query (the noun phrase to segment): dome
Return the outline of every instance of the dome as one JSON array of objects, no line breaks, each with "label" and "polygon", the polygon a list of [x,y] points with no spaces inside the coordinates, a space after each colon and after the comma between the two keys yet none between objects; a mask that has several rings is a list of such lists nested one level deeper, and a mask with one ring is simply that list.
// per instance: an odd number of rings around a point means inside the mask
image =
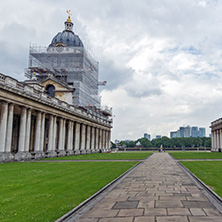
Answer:
[{"label": "dome", "polygon": [[49,47],[56,46],[60,46],[67,47],[65,46],[78,47],[84,47],[82,42],[78,35],[75,35],[73,31],[67,30],[62,31],[64,32],[59,32],[52,40],[50,45],[49,46]]}]

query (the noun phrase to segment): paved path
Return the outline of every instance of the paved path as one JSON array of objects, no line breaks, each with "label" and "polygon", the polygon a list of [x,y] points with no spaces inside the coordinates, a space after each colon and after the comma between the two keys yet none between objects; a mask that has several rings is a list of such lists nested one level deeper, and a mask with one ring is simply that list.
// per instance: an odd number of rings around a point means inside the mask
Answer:
[{"label": "paved path", "polygon": [[106,159],[98,160],[91,160],[93,159],[89,160],[52,160],[48,159],[50,160],[40,160],[26,161],[29,162],[123,162],[136,161],[140,161],[140,159],[128,159],[126,160],[116,159],[117,160],[113,159],[115,160],[110,159],[104,160]]},{"label": "paved path", "polygon": [[222,161],[222,159],[179,159],[176,161]]},{"label": "paved path", "polygon": [[81,222],[163,222],[167,221],[190,222],[201,222],[205,221],[214,222],[222,222],[222,216],[219,212],[208,200],[194,183],[186,174],[176,162],[175,160],[166,153],[155,153],[132,172],[97,204],[83,215],[76,221]]}]

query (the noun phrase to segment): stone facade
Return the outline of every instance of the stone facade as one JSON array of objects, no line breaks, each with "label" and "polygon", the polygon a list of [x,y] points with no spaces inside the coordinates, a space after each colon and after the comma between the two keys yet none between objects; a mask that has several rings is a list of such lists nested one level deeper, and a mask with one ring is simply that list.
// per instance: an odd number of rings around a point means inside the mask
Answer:
[{"label": "stone facade", "polygon": [[106,152],[110,147],[110,137],[112,125],[112,121],[111,116],[104,111],[93,107],[77,107],[54,97],[50,97],[44,90],[44,86],[38,88],[30,85],[24,82],[20,82],[13,78],[0,74],[0,158],[0,162],[17,161],[42,158],[78,154],[100,152]]},{"label": "stone facade", "polygon": [[211,147],[211,151],[216,152],[221,152],[222,150],[222,118],[221,118],[219,119],[218,119],[212,122],[210,127],[211,129],[211,144],[212,142]]}]

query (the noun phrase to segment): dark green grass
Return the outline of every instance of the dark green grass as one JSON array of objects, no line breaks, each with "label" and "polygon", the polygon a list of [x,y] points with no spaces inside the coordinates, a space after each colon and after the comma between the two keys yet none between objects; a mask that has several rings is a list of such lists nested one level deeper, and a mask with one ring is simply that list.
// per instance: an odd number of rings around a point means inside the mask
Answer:
[{"label": "dark green grass", "polygon": [[0,164],[0,221],[42,221],[54,221],[89,197],[117,177],[137,163],[138,162],[64,162],[37,163],[16,163]]},{"label": "dark green grass", "polygon": [[[139,152],[126,152],[108,153],[100,153],[88,154],[69,156],[53,158],[50,158],[49,160],[113,160],[119,160],[136,159],[134,160],[144,159],[149,156],[152,152],[146,151],[143,151]],[[47,160],[48,160],[48,159],[44,159]]]},{"label": "dark green grass", "polygon": [[176,152],[168,152],[177,159],[222,159],[222,153],[214,152],[194,152],[196,151],[191,152],[187,151],[183,152],[178,151]]},{"label": "dark green grass", "polygon": [[222,161],[181,161],[181,163],[185,166],[200,179],[207,185],[212,189],[220,196],[222,197]]}]

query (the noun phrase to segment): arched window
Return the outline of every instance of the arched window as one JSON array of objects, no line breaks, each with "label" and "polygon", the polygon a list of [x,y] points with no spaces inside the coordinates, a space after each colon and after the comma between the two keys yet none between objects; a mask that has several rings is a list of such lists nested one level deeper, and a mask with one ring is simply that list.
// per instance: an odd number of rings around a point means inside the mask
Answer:
[{"label": "arched window", "polygon": [[46,89],[48,95],[52,97],[55,97],[55,89],[54,85],[51,85],[51,84],[47,86]]}]

